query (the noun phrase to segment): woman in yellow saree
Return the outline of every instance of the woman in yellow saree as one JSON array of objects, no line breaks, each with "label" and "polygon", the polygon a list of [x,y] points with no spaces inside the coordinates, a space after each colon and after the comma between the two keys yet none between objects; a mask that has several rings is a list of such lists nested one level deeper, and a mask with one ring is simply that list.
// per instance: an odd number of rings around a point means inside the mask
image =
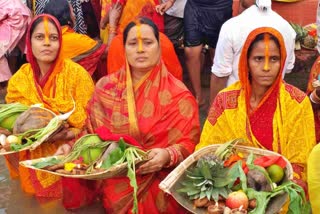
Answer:
[{"label": "woman in yellow saree", "polygon": [[320,144],[319,144],[315,146],[310,154],[308,161],[308,183],[309,197],[313,213],[317,213],[320,209],[320,193],[319,195],[320,189],[320,163],[319,165],[320,157]]},{"label": "woman in yellow saree", "polygon": [[[53,143],[44,143],[36,149],[32,151],[24,151],[20,152],[16,155],[8,155],[6,158],[11,177],[15,178],[19,177],[21,181],[22,189],[27,192],[40,197],[61,197],[62,190],[61,187],[60,177],[18,166],[18,162],[23,160],[44,157],[52,155],[56,152],[59,145],[75,138],[82,128],[84,124],[86,117],[85,107],[93,92],[94,85],[90,75],[79,65],[68,59],[64,59],[61,53],[61,41],[62,37],[61,28],[58,21],[53,17],[49,15],[41,15],[34,18],[27,32],[27,56],[29,63],[23,65],[10,80],[7,91],[6,102],[8,103],[19,102],[23,104],[30,105],[40,103],[49,109],[58,114],[62,112],[67,112],[73,109],[73,99],[76,106],[75,110],[68,120],[69,127],[54,135],[51,140],[57,140]],[[70,149],[70,146],[66,145],[63,149]]]},{"label": "woman in yellow saree", "polygon": [[200,142],[195,148],[198,149],[213,144],[223,143],[236,138],[242,138],[246,141],[245,145],[255,147],[266,149],[282,154],[292,163],[294,171],[294,179],[297,183],[306,188],[306,169],[308,156],[315,143],[315,132],[312,108],[308,97],[301,91],[293,86],[286,83],[282,80],[281,75],[286,57],[284,42],[280,33],[274,29],[265,27],[256,29],[249,34],[243,48],[239,64],[239,75],[240,81],[221,91],[215,99],[212,105],[201,135]]}]

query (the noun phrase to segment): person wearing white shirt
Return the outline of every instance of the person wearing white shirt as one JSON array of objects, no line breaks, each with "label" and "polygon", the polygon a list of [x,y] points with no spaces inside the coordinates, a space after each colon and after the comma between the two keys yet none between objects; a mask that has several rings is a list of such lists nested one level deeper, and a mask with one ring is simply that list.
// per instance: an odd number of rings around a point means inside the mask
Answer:
[{"label": "person wearing white shirt", "polygon": [[294,53],[296,33],[289,23],[278,14],[271,9],[271,0],[257,0],[255,5],[253,0],[242,0],[243,6],[248,5],[252,5],[248,9],[244,10],[241,14],[228,20],[223,25],[220,32],[215,54],[211,77],[210,88],[210,101],[212,101],[220,90],[230,85],[238,80],[238,65],[242,47],[249,33],[256,28],[265,26],[266,27],[272,27],[278,30],[282,35],[284,37],[287,56],[284,73],[290,73],[294,66],[295,58],[295,53]]}]

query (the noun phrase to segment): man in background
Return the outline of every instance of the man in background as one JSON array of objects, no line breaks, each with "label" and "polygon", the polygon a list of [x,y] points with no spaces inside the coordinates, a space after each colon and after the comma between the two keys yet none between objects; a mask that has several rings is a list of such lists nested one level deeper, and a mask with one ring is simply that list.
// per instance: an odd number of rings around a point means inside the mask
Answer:
[{"label": "man in background", "polygon": [[271,9],[271,0],[241,0],[240,3],[245,10],[239,15],[231,19],[224,23],[221,29],[216,49],[212,71],[210,85],[210,101],[212,102],[219,91],[235,82],[239,79],[238,74],[238,65],[242,47],[249,33],[256,28],[261,27],[272,27],[278,30],[284,38],[287,55],[285,66],[285,71],[282,73],[290,73],[294,66],[295,59],[295,55],[294,51],[296,34],[290,24],[278,14]]}]

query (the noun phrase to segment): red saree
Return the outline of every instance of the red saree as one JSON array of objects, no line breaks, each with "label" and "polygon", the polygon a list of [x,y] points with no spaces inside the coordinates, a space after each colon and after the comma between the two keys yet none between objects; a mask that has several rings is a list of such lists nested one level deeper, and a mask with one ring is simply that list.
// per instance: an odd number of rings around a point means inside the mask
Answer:
[{"label": "red saree", "polygon": [[[113,133],[120,134],[128,134],[135,138],[140,143],[142,148],[147,151],[153,148],[172,148],[179,153],[183,159],[193,152],[195,144],[198,142],[200,131],[197,104],[193,96],[182,83],[171,75],[160,62],[154,69],[147,74],[139,84],[133,86],[130,75],[130,71],[122,69],[118,72],[102,78],[97,84],[94,95],[88,106],[88,131],[94,133],[97,128],[104,126]],[[137,174],[138,192],[138,203],[139,213],[185,213],[184,209],[170,196],[161,191],[158,186],[170,171],[170,168],[165,168],[158,172],[141,176]],[[102,191],[103,195],[103,202],[107,213],[130,213],[133,203],[132,190],[127,177],[119,177],[117,178],[104,180]]]}]

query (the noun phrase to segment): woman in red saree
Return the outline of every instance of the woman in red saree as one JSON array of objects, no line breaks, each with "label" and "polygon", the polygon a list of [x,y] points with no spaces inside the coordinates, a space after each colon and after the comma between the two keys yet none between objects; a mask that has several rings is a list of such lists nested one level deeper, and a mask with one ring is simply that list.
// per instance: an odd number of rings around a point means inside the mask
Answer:
[{"label": "woman in red saree", "polygon": [[[117,72],[102,78],[97,84],[93,97],[88,106],[88,117],[87,126],[89,133],[95,133],[99,127],[103,127],[110,132],[116,134],[124,134],[132,136],[149,155],[150,160],[139,167],[137,172],[138,194],[138,213],[181,213],[185,212],[173,198],[159,189],[158,185],[177,164],[193,152],[195,144],[198,142],[200,130],[197,105],[195,99],[182,82],[172,76],[160,60],[159,33],[156,26],[148,19],[142,18],[129,24],[124,33],[124,39],[127,64]],[[132,189],[126,176],[113,179],[107,179],[103,181],[103,203],[107,213],[130,213],[133,205]],[[70,195],[71,191],[77,196],[76,190],[65,186],[65,193]]]}]

